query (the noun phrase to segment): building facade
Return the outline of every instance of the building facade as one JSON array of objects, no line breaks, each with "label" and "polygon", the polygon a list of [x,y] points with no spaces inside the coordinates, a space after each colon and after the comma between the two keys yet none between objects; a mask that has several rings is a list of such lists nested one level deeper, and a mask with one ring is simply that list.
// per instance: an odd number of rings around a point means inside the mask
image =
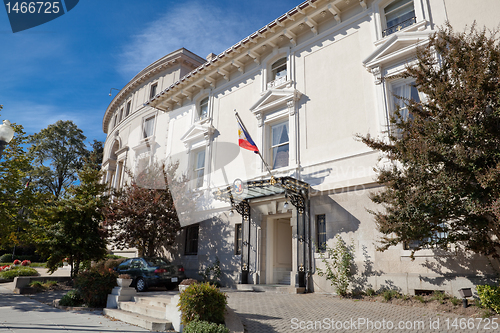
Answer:
[{"label": "building facade", "polygon": [[[378,235],[373,216],[367,211],[383,209],[370,201],[369,194],[379,189],[373,169],[378,163],[379,154],[355,139],[356,134],[385,137],[390,117],[398,102],[392,95],[420,98],[411,81],[397,78],[407,64],[414,60],[416,48],[427,43],[430,35],[448,20],[457,31],[477,21],[478,26],[497,27],[500,3],[494,0],[475,2],[464,0],[307,0],[218,55],[210,54],[205,60],[183,48],[172,52],[141,71],[118,93],[106,110],[103,120],[103,131],[107,134],[103,165],[105,181],[119,189],[128,179],[124,169],[136,173],[155,162],[180,162],[179,171],[189,175],[195,209],[179,213],[183,227],[178,237],[176,248],[168,251],[173,260],[183,264],[189,277],[198,277],[197,272],[219,259],[225,285],[248,284],[286,284],[309,291],[332,292],[331,284],[317,274],[317,268],[322,267],[321,253],[338,235],[355,246],[356,288],[397,288],[406,294],[421,290],[443,290],[456,295],[459,289],[489,278],[492,273],[487,259],[457,251],[444,253],[431,249],[418,251],[415,260],[410,259],[411,245],[402,244],[381,252],[376,251]],[[238,147],[238,127],[235,110],[263,156]]]}]

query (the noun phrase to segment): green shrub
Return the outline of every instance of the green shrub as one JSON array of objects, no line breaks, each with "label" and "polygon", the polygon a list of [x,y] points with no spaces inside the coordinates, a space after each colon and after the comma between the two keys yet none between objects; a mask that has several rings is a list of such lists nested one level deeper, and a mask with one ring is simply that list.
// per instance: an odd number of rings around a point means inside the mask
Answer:
[{"label": "green shrub", "polygon": [[397,298],[399,295],[399,293],[395,290],[384,290],[382,294],[385,301],[389,301],[393,298]]},{"label": "green shrub", "polygon": [[33,268],[26,266],[18,266],[20,267],[16,267],[9,270],[0,272],[0,278],[8,280],[13,279],[18,276],[37,276],[39,275],[37,271]]},{"label": "green shrub", "polygon": [[456,297],[454,297],[450,299],[451,303],[455,306],[462,304],[462,300]]},{"label": "green shrub", "polygon": [[3,263],[12,263],[13,261],[12,254],[4,254],[0,256],[0,262]]},{"label": "green shrub", "polygon": [[376,295],[376,293],[374,289],[370,288],[369,287],[366,291],[366,295],[371,297]]},{"label": "green shrub", "polygon": [[440,304],[444,304],[446,299],[450,298],[443,292],[439,291],[434,291],[432,295],[431,301],[432,300],[437,300]]},{"label": "green shrub", "polygon": [[488,308],[493,309],[496,313],[500,313],[500,287],[487,285],[477,285],[476,288],[482,305]]},{"label": "green shrub", "polygon": [[317,268],[318,275],[326,277],[334,288],[337,294],[341,296],[346,296],[350,284],[353,276],[352,267],[354,263],[354,244],[347,245],[341,237],[338,234],[335,238],[334,248],[326,247],[326,251],[329,259],[326,258],[323,253],[320,254],[322,261],[325,265],[325,269]]},{"label": "green shrub", "polygon": [[73,306],[71,307],[77,306],[81,306],[83,303],[83,301],[79,294],[76,290],[70,290],[63,296],[59,302],[60,307],[61,306]]},{"label": "green shrub", "polygon": [[34,288],[38,290],[43,290],[45,289],[41,281],[32,281],[29,285],[29,286]]},{"label": "green shrub", "polygon": [[417,295],[413,298],[421,302],[422,303],[426,303],[426,301],[423,296],[419,295]]},{"label": "green shrub", "polygon": [[206,321],[220,324],[224,323],[224,314],[227,301],[227,295],[219,290],[218,288],[208,283],[201,283],[197,284],[191,284],[184,292],[180,294],[179,306],[182,313],[182,323],[187,324],[194,320]]},{"label": "green shrub", "polygon": [[201,321],[195,320],[190,322],[184,327],[183,332],[186,333],[228,333],[230,332],[228,328],[222,324],[211,323],[206,321]]},{"label": "green shrub", "polygon": [[91,270],[80,273],[75,280],[75,287],[83,301],[90,307],[106,307],[107,296],[117,284],[116,283],[117,274],[115,272]]}]

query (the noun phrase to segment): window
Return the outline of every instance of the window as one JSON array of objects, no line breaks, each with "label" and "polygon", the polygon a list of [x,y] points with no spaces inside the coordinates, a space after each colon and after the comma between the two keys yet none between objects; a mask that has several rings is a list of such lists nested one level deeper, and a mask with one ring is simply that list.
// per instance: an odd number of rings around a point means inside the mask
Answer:
[{"label": "window", "polygon": [[316,223],[317,239],[317,243],[318,251],[325,251],[326,249],[326,223],[325,214],[321,214],[316,216]]},{"label": "window", "polygon": [[[430,242],[432,241],[437,242],[448,237],[448,233],[445,231],[434,231],[433,235],[425,240],[426,242]],[[403,245],[404,250],[413,250],[421,246],[422,246],[422,241],[413,240],[412,241],[404,242]],[[439,226],[442,230],[446,230],[447,228],[447,224],[445,223],[440,223]],[[436,246],[434,246],[426,245],[421,248],[430,249]],[[446,245],[450,246],[450,243]]]},{"label": "window", "polygon": [[384,8],[384,12],[386,24],[386,29],[382,33],[383,37],[387,36],[415,23],[416,23],[416,17],[415,13],[413,0],[396,0]]},{"label": "window", "polygon": [[119,115],[118,122],[122,122],[121,121],[123,118],[123,114],[124,110],[123,108],[119,111]]},{"label": "window", "polygon": [[208,114],[208,110],[209,98],[207,97],[200,101],[198,112],[198,119],[201,120],[206,118]]},{"label": "window", "polygon": [[152,136],[154,131],[154,126],[155,116],[148,118],[144,121],[143,128],[143,138],[147,138]]},{"label": "window", "polygon": [[271,126],[270,135],[271,136],[270,141],[270,158],[272,169],[275,169],[288,166],[289,164],[289,125],[288,121],[282,123]]},{"label": "window", "polygon": [[118,124],[118,114],[116,114],[114,118],[113,128],[117,126]]},{"label": "window", "polygon": [[185,255],[196,255],[198,250],[198,241],[199,229],[199,225],[198,225],[187,226],[186,231],[185,253]]},{"label": "window", "polygon": [[[408,99],[412,99],[416,101],[416,102],[420,102],[419,94],[414,81],[411,82],[407,81],[400,81],[395,82],[391,84],[390,89],[391,97],[390,95],[391,105],[391,117],[394,113],[399,107],[400,117],[398,121],[411,119],[412,115],[410,114],[406,105]],[[399,136],[401,133],[397,132],[395,136]]]},{"label": "window", "polygon": [[235,225],[235,254],[237,255],[241,255],[242,251],[242,225],[241,223]]},{"label": "window", "polygon": [[270,81],[267,88],[269,89],[281,84],[287,81],[287,58],[281,58],[272,64],[271,69],[271,76]]},{"label": "window", "polygon": [[158,85],[159,84],[155,83],[151,85],[150,95],[150,99],[151,99],[156,96],[157,91],[157,87]]},{"label": "window", "polygon": [[126,110],[125,117],[127,117],[130,113],[131,105],[131,101],[128,101],[126,106]]},{"label": "window", "polygon": [[195,180],[195,188],[199,188],[203,186],[203,182],[205,165],[205,150],[197,151],[194,155],[193,179]]}]

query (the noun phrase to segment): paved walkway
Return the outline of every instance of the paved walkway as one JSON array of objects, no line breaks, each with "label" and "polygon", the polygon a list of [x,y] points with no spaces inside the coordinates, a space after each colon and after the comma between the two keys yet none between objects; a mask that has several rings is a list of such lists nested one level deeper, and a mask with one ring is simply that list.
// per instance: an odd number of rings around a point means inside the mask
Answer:
[{"label": "paved walkway", "polygon": [[[65,332],[78,333],[101,332],[150,332],[148,330],[130,325],[122,322],[109,319],[103,316],[101,311],[64,311],[42,303],[36,300],[50,302],[55,297],[59,298],[65,292],[43,293],[32,299],[29,296],[14,294],[12,290],[14,286],[13,283],[4,283],[0,285],[0,333],[6,332],[13,333],[34,333]],[[61,270],[56,275],[60,276],[68,273]],[[46,299],[44,299],[44,294],[46,294]]]},{"label": "paved walkway", "polygon": [[433,332],[500,332],[500,325],[493,324],[491,319],[486,320],[463,318],[462,323],[463,330],[460,327],[460,317],[448,314],[438,314],[426,309],[371,302],[340,299],[326,294],[307,294],[297,295],[247,292],[227,291],[228,296],[228,303],[240,317],[248,333],[297,332]]}]

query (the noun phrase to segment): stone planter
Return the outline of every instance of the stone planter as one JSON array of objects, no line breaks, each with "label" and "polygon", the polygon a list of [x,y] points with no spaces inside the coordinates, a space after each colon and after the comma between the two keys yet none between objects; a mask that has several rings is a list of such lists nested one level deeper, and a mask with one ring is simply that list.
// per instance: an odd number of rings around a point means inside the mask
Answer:
[{"label": "stone planter", "polygon": [[188,285],[178,285],[179,291],[180,292],[182,292],[190,286]]},{"label": "stone planter", "polygon": [[129,287],[132,282],[132,279],[127,279],[117,278],[117,283],[119,287]]}]

